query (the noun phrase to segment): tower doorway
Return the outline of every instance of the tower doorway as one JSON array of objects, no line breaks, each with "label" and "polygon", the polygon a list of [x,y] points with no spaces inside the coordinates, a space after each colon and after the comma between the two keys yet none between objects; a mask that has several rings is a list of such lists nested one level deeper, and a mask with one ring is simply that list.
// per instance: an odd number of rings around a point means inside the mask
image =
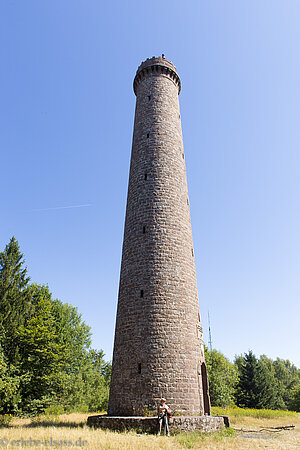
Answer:
[{"label": "tower doorway", "polygon": [[203,361],[203,363],[201,363],[201,372],[202,382],[203,396],[204,414],[210,415],[210,401],[208,391],[208,382],[206,365]]}]

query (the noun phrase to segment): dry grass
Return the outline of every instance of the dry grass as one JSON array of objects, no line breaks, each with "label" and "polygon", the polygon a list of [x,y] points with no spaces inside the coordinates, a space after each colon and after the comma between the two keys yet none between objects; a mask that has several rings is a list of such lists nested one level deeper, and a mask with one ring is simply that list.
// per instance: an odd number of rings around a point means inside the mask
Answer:
[{"label": "dry grass", "polygon": [[[195,433],[181,434],[168,438],[149,435],[140,435],[133,432],[123,433],[117,433],[96,429],[91,429],[86,426],[86,420],[89,414],[75,414],[61,415],[57,418],[44,416],[32,419],[23,419],[15,418],[8,427],[2,427],[0,433],[0,448],[15,448],[10,445],[1,447],[1,439],[5,438],[8,443],[14,441],[27,441],[31,440],[44,442],[52,440],[52,448],[70,448],[72,444],[86,441],[86,445],[80,447],[82,448],[95,449],[119,449],[123,450],[164,449],[183,449],[187,448],[204,449],[258,449],[262,448],[273,449],[300,449],[300,414],[285,415],[281,417],[257,418],[254,413],[248,415],[244,412],[239,414],[226,409],[233,428],[248,430],[257,430],[257,433],[243,432],[238,432],[234,434],[230,429],[211,435]],[[259,432],[260,427],[288,425],[294,424],[296,428],[294,430],[277,433]],[[32,443],[31,448],[44,448],[45,445],[36,446]],[[18,448],[22,447],[20,442]],[[80,448],[78,444],[75,448]]]}]

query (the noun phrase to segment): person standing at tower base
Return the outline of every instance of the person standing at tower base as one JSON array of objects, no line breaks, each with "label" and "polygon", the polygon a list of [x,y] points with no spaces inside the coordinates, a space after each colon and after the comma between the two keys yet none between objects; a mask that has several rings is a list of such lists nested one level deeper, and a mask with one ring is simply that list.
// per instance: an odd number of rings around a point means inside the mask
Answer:
[{"label": "person standing at tower base", "polygon": [[169,432],[168,415],[172,412],[166,403],[166,399],[162,398],[161,397],[160,403],[158,406],[158,414],[159,428],[158,435],[161,435],[162,425],[164,425],[164,435],[170,436]]}]

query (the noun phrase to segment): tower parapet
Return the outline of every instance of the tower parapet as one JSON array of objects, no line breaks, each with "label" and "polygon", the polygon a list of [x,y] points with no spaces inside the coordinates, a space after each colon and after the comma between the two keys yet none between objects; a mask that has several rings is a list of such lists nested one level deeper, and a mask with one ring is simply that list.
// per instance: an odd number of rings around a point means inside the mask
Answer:
[{"label": "tower parapet", "polygon": [[133,86],[134,91],[137,96],[137,88],[140,82],[145,78],[149,76],[164,76],[169,77],[178,88],[178,95],[181,89],[181,84],[180,79],[175,66],[172,62],[168,61],[164,56],[158,57],[154,57],[146,59],[138,68],[134,79]]}]

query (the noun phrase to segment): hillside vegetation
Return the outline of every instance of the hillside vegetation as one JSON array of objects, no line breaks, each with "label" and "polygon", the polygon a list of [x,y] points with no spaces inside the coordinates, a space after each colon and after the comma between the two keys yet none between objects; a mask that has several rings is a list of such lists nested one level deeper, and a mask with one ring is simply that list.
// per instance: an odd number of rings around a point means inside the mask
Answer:
[{"label": "hillside vegetation", "polygon": [[[23,255],[20,250],[17,240],[13,237],[0,254],[0,414],[29,415],[94,411],[107,409],[111,367],[110,362],[105,362],[103,351],[92,349],[90,327],[85,324],[76,308],[69,304],[53,298],[48,286],[32,283],[28,274]],[[235,405],[241,408],[248,408],[300,411],[300,370],[289,361],[280,359],[272,360],[263,354],[258,358],[250,351],[243,355],[237,356],[233,363],[217,350],[206,350],[206,360],[209,380],[211,404],[216,407],[231,407]]]}]

